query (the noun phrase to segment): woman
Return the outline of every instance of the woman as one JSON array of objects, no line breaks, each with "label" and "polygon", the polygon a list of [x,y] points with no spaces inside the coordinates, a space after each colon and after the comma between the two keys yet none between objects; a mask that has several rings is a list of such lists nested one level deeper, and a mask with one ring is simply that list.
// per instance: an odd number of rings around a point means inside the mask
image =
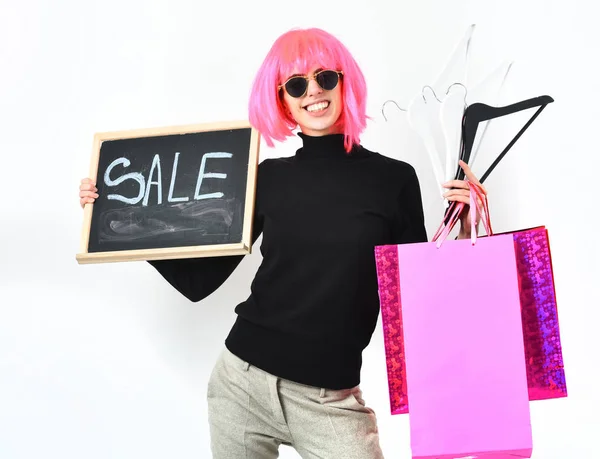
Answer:
[{"label": "woman", "polygon": [[[319,29],[291,30],[277,39],[257,73],[249,103],[249,118],[269,146],[288,137],[298,126],[303,145],[292,158],[265,159],[258,169],[253,241],[262,234],[262,263],[252,284],[250,297],[235,308],[238,315],[209,381],[208,398],[212,453],[214,458],[276,458],[280,444],[292,445],[303,458],[382,458],[375,414],[366,406],[359,388],[362,351],[369,343],[376,324],[379,308],[374,249],[378,245],[427,241],[420,190],[415,170],[409,164],[372,152],[360,145],[360,136],[366,125],[366,86],[362,72],[348,50],[333,36]],[[239,256],[150,262],[171,285],[192,301],[200,301],[212,293],[226,280],[243,258]],[[469,203],[468,185],[463,180],[446,183],[448,200]],[[82,206],[98,197],[93,181],[84,179],[79,190]],[[461,215],[460,239],[470,237],[469,215]],[[462,164],[468,179],[478,183],[466,164]]]}]

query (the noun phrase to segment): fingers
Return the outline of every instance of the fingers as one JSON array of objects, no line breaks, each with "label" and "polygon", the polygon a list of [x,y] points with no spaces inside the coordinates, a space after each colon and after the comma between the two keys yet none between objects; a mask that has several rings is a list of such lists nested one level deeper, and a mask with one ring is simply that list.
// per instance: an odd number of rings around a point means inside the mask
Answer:
[{"label": "fingers", "polygon": [[[449,201],[453,201],[462,202],[470,206],[470,191],[467,184],[467,189],[457,188],[451,190],[443,194],[443,197]],[[479,207],[483,206],[483,202],[479,196],[476,197]]]},{"label": "fingers", "polygon": [[97,188],[92,184],[81,184],[79,188],[81,192],[82,191],[91,191],[96,192],[97,190]]},{"label": "fingers", "polygon": [[96,185],[94,181],[90,178],[85,178],[81,180],[80,189],[81,190],[93,190],[97,191]]},{"label": "fingers", "polygon": [[452,197],[459,196],[470,197],[470,191],[467,185],[467,189],[459,188],[455,188],[448,191],[443,194],[443,197],[448,199]]},{"label": "fingers", "polygon": [[91,204],[96,200],[93,198],[81,198],[80,200],[80,204],[82,208],[86,206],[85,205],[89,203]]},{"label": "fingers", "polygon": [[443,187],[448,188],[460,188],[464,189],[469,190],[469,187],[466,181],[462,180],[452,180],[443,184]]},{"label": "fingers", "polygon": [[457,195],[453,195],[446,198],[450,201],[462,202],[463,203],[467,205],[470,205],[470,198],[469,196]]},{"label": "fingers", "polygon": [[[485,195],[488,195],[487,191],[484,186],[480,183],[478,179],[473,173],[469,167],[464,161],[460,160],[459,163],[461,167],[465,173],[466,178],[472,183],[478,185],[482,190]],[[455,188],[469,190],[469,184],[464,180],[451,180],[443,184],[443,188]]]},{"label": "fingers", "polygon": [[459,164],[465,173],[466,178],[473,183],[477,184],[478,186],[482,188],[484,194],[487,194],[487,191],[484,186],[480,183],[478,179],[473,173],[470,168],[464,161],[460,160],[459,159]]},{"label": "fingers", "polygon": [[80,193],[80,204],[82,208],[88,203],[94,203],[96,198],[98,198],[98,194],[90,192],[84,192]]},{"label": "fingers", "polygon": [[82,191],[79,193],[79,197],[82,198],[94,198],[94,199],[99,197],[98,193],[93,191]]},{"label": "fingers", "polygon": [[80,204],[82,208],[89,203],[94,203],[95,199],[99,197],[97,188],[94,181],[89,178],[85,178],[81,180],[79,196],[80,200]]}]

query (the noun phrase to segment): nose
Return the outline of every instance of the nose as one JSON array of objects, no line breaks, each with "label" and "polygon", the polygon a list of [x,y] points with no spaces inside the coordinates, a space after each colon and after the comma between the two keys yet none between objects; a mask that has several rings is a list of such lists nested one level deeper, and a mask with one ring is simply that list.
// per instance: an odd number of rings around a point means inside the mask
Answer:
[{"label": "nose", "polygon": [[322,88],[320,87],[314,78],[310,78],[308,82],[307,94],[305,95],[309,96],[313,95],[312,96],[320,94],[323,92]]}]

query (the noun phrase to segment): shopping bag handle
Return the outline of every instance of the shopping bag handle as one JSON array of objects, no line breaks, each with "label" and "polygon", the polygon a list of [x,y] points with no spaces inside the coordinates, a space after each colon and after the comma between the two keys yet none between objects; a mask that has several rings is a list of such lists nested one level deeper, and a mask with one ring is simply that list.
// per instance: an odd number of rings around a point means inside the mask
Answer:
[{"label": "shopping bag handle", "polygon": [[[489,203],[486,195],[480,185],[467,180],[470,192],[470,205],[471,211],[470,215],[471,227],[471,241],[472,245],[476,245],[477,235],[476,227],[477,217],[481,216],[481,222],[488,236],[492,236],[493,234],[489,212]],[[432,239],[433,242],[437,242],[437,246],[439,249],[458,221],[461,214],[467,204],[460,202],[454,202],[455,205],[450,207],[451,215],[447,218],[445,217]]]}]

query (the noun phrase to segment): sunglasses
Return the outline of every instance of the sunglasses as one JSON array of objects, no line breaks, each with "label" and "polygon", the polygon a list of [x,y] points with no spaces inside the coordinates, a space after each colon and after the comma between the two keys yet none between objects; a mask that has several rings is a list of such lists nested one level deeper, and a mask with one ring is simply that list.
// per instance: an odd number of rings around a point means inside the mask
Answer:
[{"label": "sunglasses", "polygon": [[298,75],[290,77],[286,82],[278,86],[278,90],[284,88],[289,95],[294,98],[298,98],[302,97],[306,94],[310,80],[314,79],[323,90],[333,90],[338,84],[340,78],[343,74],[343,71],[327,70],[322,70],[317,72],[311,77],[304,75]]}]

